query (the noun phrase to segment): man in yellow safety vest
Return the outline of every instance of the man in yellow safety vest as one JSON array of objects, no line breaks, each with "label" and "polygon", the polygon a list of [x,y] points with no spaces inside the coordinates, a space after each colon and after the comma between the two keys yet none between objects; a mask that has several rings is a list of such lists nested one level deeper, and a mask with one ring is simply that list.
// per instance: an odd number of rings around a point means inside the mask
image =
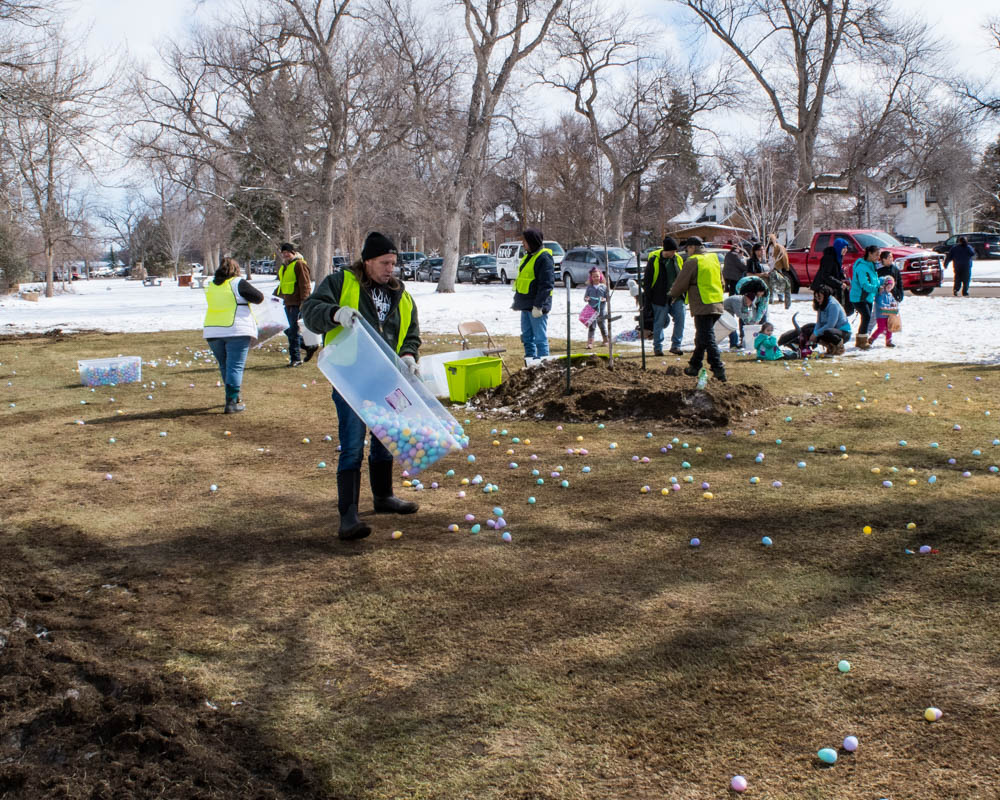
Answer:
[{"label": "man in yellow safety vest", "polygon": [[684,241],[687,257],[680,272],[669,292],[669,297],[676,301],[688,294],[689,307],[695,326],[695,344],[689,364],[684,371],[686,375],[697,376],[707,352],[707,359],[716,379],[725,382],[726,378],[725,368],[715,335],[714,328],[724,310],[723,306],[724,294],[720,263],[715,253],[706,253],[702,240],[694,235]]},{"label": "man in yellow safety vest", "polygon": [[305,259],[296,249],[294,245],[286,242],[280,246],[282,264],[278,271],[279,284],[274,293],[283,299],[289,327],[285,331],[289,345],[289,367],[302,366],[301,349],[305,350],[305,361],[310,360],[318,348],[305,346],[300,333],[298,324],[300,307],[311,291],[311,275]]},{"label": "man in yellow safety vest", "polygon": [[518,267],[518,273],[514,285],[514,301],[511,309],[521,311],[521,339],[524,346],[526,367],[539,363],[540,358],[549,354],[547,334],[547,316],[552,306],[552,293],[555,279],[553,255],[552,250],[543,246],[543,235],[540,230],[529,228],[522,232],[522,239],[526,251]]},{"label": "man in yellow safety vest", "polygon": [[663,356],[664,330],[669,316],[673,323],[670,352],[677,355],[682,355],[681,344],[683,338],[685,305],[683,297],[673,301],[668,294],[683,265],[683,259],[677,251],[678,247],[676,240],[669,236],[663,238],[662,250],[655,250],[650,253],[643,277],[643,299],[647,308],[652,308],[653,316],[653,343],[655,356]]}]

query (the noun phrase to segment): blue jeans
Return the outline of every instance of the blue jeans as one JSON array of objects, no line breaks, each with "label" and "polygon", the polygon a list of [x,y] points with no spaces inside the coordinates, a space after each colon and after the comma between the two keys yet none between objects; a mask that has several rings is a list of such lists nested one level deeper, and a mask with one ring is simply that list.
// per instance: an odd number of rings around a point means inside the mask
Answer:
[{"label": "blue jeans", "polygon": [[[366,425],[337,391],[332,389],[332,398],[336,407],[338,419],[338,436],[341,449],[338,464],[338,472],[360,470],[363,454]],[[392,455],[373,434],[371,440],[369,462],[389,462],[393,460]]]},{"label": "blue jeans", "polygon": [[251,342],[251,336],[238,336],[234,337],[211,338],[206,340],[218,363],[221,375],[226,388],[226,394],[227,400],[234,399],[239,396],[246,361]]},{"label": "blue jeans", "polygon": [[286,316],[289,326],[284,332],[288,340],[289,344],[288,348],[290,361],[293,362],[300,360],[301,356],[300,349],[304,344],[298,327],[299,311],[299,306],[286,306],[285,309]]},{"label": "blue jeans", "polygon": [[541,317],[533,318],[530,310],[521,310],[521,340],[524,346],[525,358],[532,358],[550,355],[547,337],[547,313],[543,313]]},{"label": "blue jeans", "polygon": [[684,329],[685,307],[684,301],[679,299],[664,306],[653,304],[653,344],[655,353],[662,353],[664,334],[668,316],[672,321],[671,348],[680,349]]}]

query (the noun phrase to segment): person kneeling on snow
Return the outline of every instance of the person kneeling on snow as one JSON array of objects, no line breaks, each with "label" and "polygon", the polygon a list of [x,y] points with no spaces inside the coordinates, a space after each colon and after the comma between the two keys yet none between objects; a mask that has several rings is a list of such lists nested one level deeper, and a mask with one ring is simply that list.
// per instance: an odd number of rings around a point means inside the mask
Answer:
[{"label": "person kneeling on snow", "polygon": [[767,361],[774,360],[781,360],[784,356],[782,350],[779,348],[777,340],[774,335],[774,327],[770,322],[765,322],[761,327],[760,331],[756,335],[754,339],[753,345],[758,359]]},{"label": "person kneeling on snow", "polygon": [[851,327],[844,310],[836,298],[832,296],[832,288],[828,285],[821,285],[813,293],[813,307],[817,312],[817,321],[809,338],[808,342],[811,347],[815,346],[817,342],[823,345],[828,355],[838,355],[844,353],[844,344],[850,339]]},{"label": "person kneeling on snow", "polygon": [[[398,250],[390,238],[373,231],[365,240],[359,261],[326,277],[302,305],[302,315],[308,329],[325,334],[324,345],[334,340],[342,328],[353,328],[359,316],[370,324],[400,358],[404,368],[412,375],[416,375],[418,351],[421,343],[416,307],[411,296],[394,274]],[[371,527],[358,517],[362,462],[366,431],[366,425],[334,387],[332,394],[338,417],[338,435],[341,448],[337,473],[339,524],[338,537],[344,540],[362,539],[371,533]],[[395,497],[392,489],[393,456],[377,437],[372,434],[369,458],[370,482],[376,513],[410,514],[418,511],[418,504]]]}]

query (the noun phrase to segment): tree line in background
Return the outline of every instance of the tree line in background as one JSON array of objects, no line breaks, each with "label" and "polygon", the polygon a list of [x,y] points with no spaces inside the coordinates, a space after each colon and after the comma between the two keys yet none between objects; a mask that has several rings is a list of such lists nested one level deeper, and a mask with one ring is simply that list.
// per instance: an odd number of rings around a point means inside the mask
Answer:
[{"label": "tree line in background", "polygon": [[[946,210],[975,209],[982,224],[1000,224],[1000,139],[979,154],[975,121],[1000,112],[1000,99],[945,69],[940,44],[922,22],[899,15],[883,0],[669,0],[688,22],[668,36],[628,10],[594,0],[452,0],[433,7],[410,0],[258,0],[226,7],[226,14],[162,45],[153,65],[93,63],[67,31],[63,9],[47,0],[0,0],[0,279],[9,286],[42,267],[50,295],[60,263],[104,256],[109,240],[124,261],[174,275],[191,259],[213,269],[227,252],[243,260],[272,256],[279,241],[294,241],[321,278],[336,254],[358,254],[365,232],[376,228],[396,237],[401,249],[439,250],[445,261],[438,290],[452,291],[458,256],[505,240],[531,224],[565,245],[604,242],[642,248],[670,230],[669,219],[725,184],[735,184],[737,209],[756,235],[781,229],[789,218],[796,220],[796,244],[820,224],[862,224],[874,193],[917,180],[933,188]],[[113,207],[94,204],[95,186],[120,183],[129,177]],[[758,126],[756,136],[730,137],[735,121]],[[989,28],[1000,46],[1000,22]]]}]

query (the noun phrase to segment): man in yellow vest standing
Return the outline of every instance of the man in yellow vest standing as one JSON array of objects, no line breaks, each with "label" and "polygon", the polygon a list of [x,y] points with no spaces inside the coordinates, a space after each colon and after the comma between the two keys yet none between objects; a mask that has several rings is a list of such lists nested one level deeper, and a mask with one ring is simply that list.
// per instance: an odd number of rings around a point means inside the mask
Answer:
[{"label": "man in yellow vest standing", "polygon": [[294,245],[286,242],[280,245],[281,266],[278,271],[279,285],[274,293],[283,299],[289,327],[285,331],[289,345],[289,367],[302,366],[301,349],[305,350],[305,362],[311,359],[318,347],[306,347],[302,340],[298,325],[300,307],[311,291],[311,275],[306,261],[302,255],[297,252]]},{"label": "man in yellow vest standing", "polygon": [[[309,329],[324,334],[324,344],[330,344],[342,327],[351,328],[361,316],[399,356],[408,372],[416,375],[418,353],[421,343],[416,305],[400,280],[393,275],[398,251],[392,240],[378,232],[372,232],[366,238],[359,261],[326,277],[302,306],[303,320]],[[361,539],[371,534],[371,527],[358,518],[361,473],[366,425],[334,387],[332,397],[337,410],[340,451],[337,476],[340,520],[338,535],[343,540]],[[368,460],[375,513],[411,514],[418,510],[418,504],[394,497],[392,486],[393,456],[373,434]]]},{"label": "man in yellow vest standing", "polygon": [[532,228],[523,230],[522,237],[526,252],[518,267],[518,273],[514,285],[514,301],[511,309],[521,311],[521,339],[524,346],[526,367],[539,363],[540,358],[549,354],[547,335],[547,317],[552,305],[552,293],[554,286],[554,264],[552,251],[544,247],[542,231]]},{"label": "man in yellow vest standing", "polygon": [[684,370],[686,375],[697,376],[701,368],[706,352],[709,365],[716,379],[725,382],[726,378],[725,368],[715,336],[714,329],[716,323],[722,315],[724,294],[720,263],[715,253],[706,253],[702,240],[694,235],[684,241],[687,257],[680,272],[669,292],[669,297],[677,301],[687,292],[690,310],[695,326],[695,336],[694,347],[689,364]]},{"label": "man in yellow vest standing", "polygon": [[650,253],[643,279],[643,293],[644,303],[653,311],[653,343],[655,356],[662,356],[664,332],[668,315],[673,323],[670,352],[677,355],[684,355],[680,345],[683,339],[685,306],[683,298],[676,300],[669,298],[668,294],[683,266],[683,259],[677,251],[678,247],[676,242],[671,236],[665,236],[661,250],[655,250]]}]

